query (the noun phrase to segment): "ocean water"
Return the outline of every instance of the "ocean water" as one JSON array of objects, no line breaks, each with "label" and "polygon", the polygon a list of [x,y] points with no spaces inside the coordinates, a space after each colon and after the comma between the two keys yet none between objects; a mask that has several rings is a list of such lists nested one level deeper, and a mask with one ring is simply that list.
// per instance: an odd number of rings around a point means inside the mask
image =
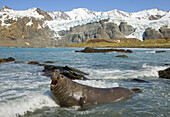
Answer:
[{"label": "ocean water", "polygon": [[[23,61],[20,63],[15,63],[13,62],[0,64],[0,117],[74,117],[87,117],[85,116],[94,117],[166,117],[170,116],[170,80],[166,79],[162,79],[158,77],[158,71],[170,67],[170,49],[162,49],[166,51],[165,53],[155,53],[156,50],[163,50],[161,49],[132,49],[134,53],[125,53],[129,58],[118,58],[114,56],[123,54],[119,53],[75,53],[74,50],[80,50],[83,48],[0,48],[0,58],[5,58],[12,57],[16,59],[16,61]],[[104,88],[115,87],[119,86],[129,88],[140,88],[142,91],[142,93],[134,94],[135,95],[131,98],[114,103],[108,104],[96,105],[86,110],[80,110],[75,107],[73,108],[62,108],[54,102],[51,97],[50,90],[50,85],[51,81],[49,77],[43,76],[43,66],[31,65],[27,64],[29,60],[30,61],[38,61],[43,64],[46,61],[54,61],[53,65],[64,66],[70,66],[81,70],[90,74],[87,78],[91,80],[78,80],[74,81],[91,86]],[[137,78],[145,80],[150,83],[140,83],[132,81],[133,78]]]}]

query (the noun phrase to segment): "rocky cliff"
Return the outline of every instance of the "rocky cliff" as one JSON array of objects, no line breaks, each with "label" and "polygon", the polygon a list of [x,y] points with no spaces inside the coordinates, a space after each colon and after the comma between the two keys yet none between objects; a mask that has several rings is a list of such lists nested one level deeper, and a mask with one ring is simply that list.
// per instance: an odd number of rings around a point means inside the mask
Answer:
[{"label": "rocky cliff", "polygon": [[165,26],[162,27],[158,30],[153,29],[151,28],[147,28],[144,33],[143,40],[154,39],[159,39],[165,37],[170,37],[170,28],[168,28]]},{"label": "rocky cliff", "polygon": [[[74,27],[69,29],[71,30],[63,31],[59,31],[58,33],[62,38],[62,43],[65,44],[76,43],[80,43],[92,38],[101,38],[108,39],[121,38],[125,38],[125,35],[123,34],[130,34],[134,32],[134,30],[132,26],[128,26],[125,22],[126,26],[125,24],[123,27],[121,23],[119,26],[113,23],[109,22],[108,23],[108,19],[104,20],[102,20],[98,22],[90,23],[80,26],[78,26]],[[122,28],[119,28],[120,27]]]},{"label": "rocky cliff", "polygon": [[69,12],[58,11],[56,12],[46,12],[38,8],[32,8],[25,11],[16,11],[5,6],[0,10],[0,47],[44,47],[54,47],[74,43],[80,43],[92,38],[102,38],[106,39],[123,38],[137,38],[141,40],[152,39],[170,36],[170,19],[169,21],[170,12],[166,12],[155,9],[148,10],[134,13],[127,13],[122,11],[114,10],[106,12],[98,12],[90,11],[87,9],[82,8],[73,10]]}]

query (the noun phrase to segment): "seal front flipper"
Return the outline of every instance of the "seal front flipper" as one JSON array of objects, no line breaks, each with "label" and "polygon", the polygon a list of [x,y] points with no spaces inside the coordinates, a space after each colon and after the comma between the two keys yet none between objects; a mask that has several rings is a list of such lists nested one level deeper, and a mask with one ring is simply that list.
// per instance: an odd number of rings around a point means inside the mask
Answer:
[{"label": "seal front flipper", "polygon": [[81,110],[86,110],[91,109],[96,107],[97,103],[98,102],[88,102],[86,97],[80,97],[79,103],[81,107]]},{"label": "seal front flipper", "polygon": [[82,108],[85,104],[86,106],[86,97],[80,97],[79,103]]}]

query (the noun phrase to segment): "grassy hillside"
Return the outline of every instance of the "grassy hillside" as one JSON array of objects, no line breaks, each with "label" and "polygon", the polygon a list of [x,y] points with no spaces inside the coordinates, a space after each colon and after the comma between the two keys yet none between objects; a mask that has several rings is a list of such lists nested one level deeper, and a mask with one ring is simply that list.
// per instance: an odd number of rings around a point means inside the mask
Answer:
[{"label": "grassy hillside", "polygon": [[137,39],[133,38],[129,38],[115,39],[90,39],[82,43],[76,44],[70,44],[63,47],[117,47],[124,48],[122,47],[127,48],[170,48],[170,37],[167,37],[165,38],[150,40],[141,41]]}]

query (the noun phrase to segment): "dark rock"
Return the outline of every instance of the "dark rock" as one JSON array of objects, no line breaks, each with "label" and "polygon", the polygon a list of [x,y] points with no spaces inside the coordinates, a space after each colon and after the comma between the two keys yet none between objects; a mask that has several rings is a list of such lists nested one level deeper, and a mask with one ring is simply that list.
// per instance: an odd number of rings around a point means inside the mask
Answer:
[{"label": "dark rock", "polygon": [[128,56],[126,55],[116,55],[118,56],[114,56],[117,57],[128,58]]},{"label": "dark rock", "polygon": [[162,27],[158,30],[163,34],[164,37],[170,37],[170,28],[169,28],[166,26]]},{"label": "dark rock", "polygon": [[72,80],[76,80],[74,79],[78,80],[83,78],[83,75],[76,72],[71,71],[67,70],[69,71],[65,70],[62,70],[64,71],[61,71],[61,74],[71,79]]},{"label": "dark rock", "polygon": [[167,51],[155,51],[155,53],[165,53]]},{"label": "dark rock", "polygon": [[104,25],[104,30],[105,28],[106,32],[110,37],[110,39],[119,38],[125,38],[125,36],[121,33],[119,28],[116,24],[112,23],[107,23]]},{"label": "dark rock", "polygon": [[163,16],[159,15],[151,15],[149,18],[149,20],[157,20],[161,18]]},{"label": "dark rock", "polygon": [[40,66],[45,66],[47,64],[37,64]]},{"label": "dark rock", "polygon": [[28,64],[32,64],[39,65],[40,63],[36,61],[31,61],[29,62],[28,63]]},{"label": "dark rock", "polygon": [[89,75],[89,74],[79,70],[71,67],[70,66],[66,66],[65,65],[64,70],[68,70],[80,73],[85,75]]},{"label": "dark rock", "polygon": [[170,65],[170,64],[165,64],[163,65],[168,65],[166,66]]},{"label": "dark rock", "polygon": [[48,65],[45,65],[44,68],[43,72],[50,71],[48,72],[52,72],[56,69],[60,69],[59,70],[64,68],[61,66]]},{"label": "dark rock", "polygon": [[52,72],[53,72],[58,69],[59,70],[60,70],[61,72],[62,68],[61,66],[47,65],[44,65],[44,70],[42,71],[46,73],[42,75],[47,76],[51,76]]},{"label": "dark rock", "polygon": [[143,40],[154,39],[159,39],[164,37],[163,34],[158,31],[155,30],[150,28],[147,28],[144,33],[144,35]]},{"label": "dark rock", "polygon": [[167,69],[158,71],[159,77],[160,78],[170,79],[170,67],[168,68]]},{"label": "dark rock", "polygon": [[103,19],[105,20],[101,20],[98,22],[102,25],[106,22],[110,21],[108,20],[110,19]]},{"label": "dark rock", "polygon": [[126,22],[121,22],[119,26],[119,28],[122,34],[126,35],[126,36],[131,34],[135,31],[133,27],[129,25],[128,26]]},{"label": "dark rock", "polygon": [[95,49],[91,47],[86,47],[85,49],[78,51],[74,51],[76,52],[89,53],[102,53],[111,52],[124,53],[130,53],[134,52],[130,50],[118,49]]},{"label": "dark rock", "polygon": [[131,50],[126,50],[126,53],[133,53],[133,51]]},{"label": "dark rock", "polygon": [[7,62],[15,61],[15,59],[11,57],[8,58],[4,60],[8,61]]},{"label": "dark rock", "polygon": [[11,62],[16,60],[12,57],[10,57],[6,59],[1,58],[3,59],[0,58],[0,63]]},{"label": "dark rock", "polygon": [[73,80],[76,79],[88,79],[83,75],[90,75],[86,73],[74,68],[67,66],[64,67],[60,66],[49,65],[45,65],[44,68],[43,72],[45,72],[45,74],[43,75],[47,76],[51,76],[52,72],[54,72],[56,70],[60,70],[60,73],[65,76]]}]

